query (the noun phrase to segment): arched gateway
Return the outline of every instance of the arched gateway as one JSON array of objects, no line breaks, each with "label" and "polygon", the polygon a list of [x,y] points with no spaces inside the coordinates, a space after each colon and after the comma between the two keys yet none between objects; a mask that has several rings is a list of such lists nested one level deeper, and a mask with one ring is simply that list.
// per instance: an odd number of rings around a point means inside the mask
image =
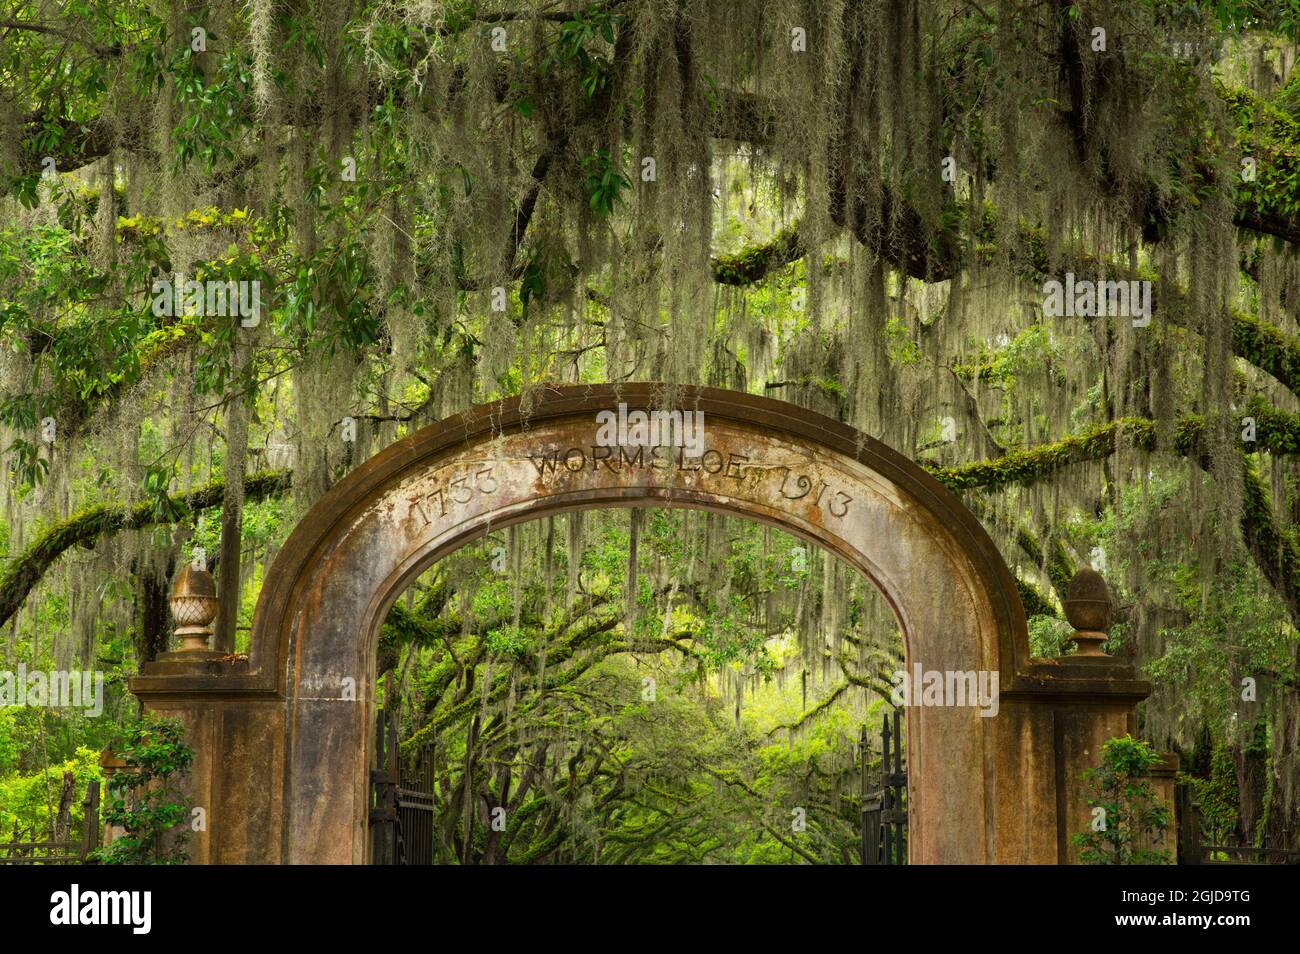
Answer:
[{"label": "arched gateway", "polygon": [[[639,385],[558,388],[473,409],[400,440],[355,470],[323,497],[291,535],[265,578],[247,658],[173,652],[146,666],[131,688],[150,709],[181,717],[197,750],[192,796],[207,809],[208,829],[195,839],[195,860],[211,862],[359,863],[365,861],[377,632],[394,600],[430,563],[490,529],[569,509],[637,505],[698,507],[759,519],[820,544],[857,568],[886,595],[905,635],[908,670],[997,673],[1000,698],[993,716],[973,705],[910,706],[907,713],[912,862],[1056,863],[1070,858],[1069,836],[1088,821],[1080,774],[1094,763],[1101,741],[1130,729],[1133,705],[1148,692],[1129,667],[1107,656],[1029,659],[1025,618],[1012,575],[982,527],[958,500],[918,466],[879,442],[845,425],[786,403],[718,389],[679,389],[674,408],[703,429],[675,428],[655,447],[637,438],[637,414],[663,411],[661,386]],[[616,425],[630,416],[633,433]]]}]

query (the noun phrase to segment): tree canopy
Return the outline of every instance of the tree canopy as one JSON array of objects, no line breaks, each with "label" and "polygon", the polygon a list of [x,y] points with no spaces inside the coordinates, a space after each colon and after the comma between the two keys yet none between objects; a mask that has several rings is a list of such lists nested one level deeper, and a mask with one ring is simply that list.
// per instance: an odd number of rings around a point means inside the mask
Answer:
[{"label": "tree canopy", "polygon": [[[1066,652],[1060,599],[1074,570],[1090,563],[1107,576],[1120,604],[1112,645],[1156,684],[1140,711],[1142,738],[1178,752],[1241,840],[1300,849],[1300,259],[1300,8],[1294,1],[718,0],[228,0],[172,4],[149,0],[0,2],[0,621],[6,664],[108,670],[112,696],[104,720],[0,711],[0,793],[45,787],[47,804],[0,805],[0,826],[50,824],[50,780],[131,719],[121,681],[169,645],[168,587],[175,567],[200,555],[214,567],[220,599],[215,648],[241,652],[265,570],[299,517],[349,470],[407,433],[478,403],[559,383],[654,381],[765,393],[850,423],[918,461],[971,506],[1016,572],[1037,654]],[[884,601],[836,560],[775,532],[717,516],[652,511],[560,517],[494,536],[439,563],[391,611],[379,666],[412,748],[434,740],[444,861],[848,861],[855,843],[858,725],[875,726],[903,645]],[[498,838],[484,812],[503,803],[522,820]],[[792,808],[806,808],[813,837],[791,838]]]}]

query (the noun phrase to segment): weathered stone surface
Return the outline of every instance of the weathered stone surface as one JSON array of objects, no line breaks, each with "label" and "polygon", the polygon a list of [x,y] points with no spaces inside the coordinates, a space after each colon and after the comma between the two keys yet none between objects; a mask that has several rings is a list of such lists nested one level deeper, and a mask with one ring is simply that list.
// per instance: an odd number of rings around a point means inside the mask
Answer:
[{"label": "weathered stone surface", "polygon": [[[228,709],[248,697],[245,715],[226,714],[220,741],[208,734],[202,744],[225,746],[208,767],[214,801],[232,797],[255,821],[231,825],[221,812],[210,838],[210,858],[318,863],[363,862],[367,857],[367,789],[377,634],[393,601],[433,561],[492,529],[564,510],[627,505],[695,506],[767,521],[833,551],[876,583],[894,609],[905,637],[909,669],[997,672],[1005,703],[996,717],[982,719],[976,707],[907,708],[912,862],[1060,861],[1061,821],[1077,815],[1073,797],[1062,801],[1058,785],[1076,781],[1058,759],[1091,756],[1100,736],[1119,724],[1147,689],[1119,664],[1100,667],[1030,661],[1024,615],[1012,577],[983,528],[949,492],[903,456],[848,427],[789,405],[727,391],[689,389],[679,408],[704,413],[703,445],[694,449],[600,446],[596,412],[657,407],[654,386],[563,388],[536,397],[528,414],[515,400],[478,408],[399,441],[357,469],[323,498],[291,536],[267,576],[258,608],[247,668],[168,661],[150,667],[132,688],[158,708]],[[254,777],[267,777],[265,809],[257,807]]]}]

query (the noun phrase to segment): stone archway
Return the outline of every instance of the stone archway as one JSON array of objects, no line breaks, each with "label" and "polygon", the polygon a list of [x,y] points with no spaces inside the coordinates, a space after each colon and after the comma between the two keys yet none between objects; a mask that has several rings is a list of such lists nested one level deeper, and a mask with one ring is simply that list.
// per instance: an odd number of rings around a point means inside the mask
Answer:
[{"label": "stone archway", "polygon": [[432,562],[491,529],[565,510],[642,504],[707,508],[766,521],[831,550],[874,582],[893,608],[904,634],[909,669],[997,673],[1000,692],[998,715],[986,719],[972,706],[908,707],[909,806],[916,823],[908,851],[912,862],[1057,862],[1070,856],[1066,836],[1087,818],[1077,780],[1099,742],[1128,728],[1133,704],[1147,692],[1127,668],[1108,658],[1030,661],[1025,620],[1012,575],[982,527],[959,501],[913,462],[854,429],[782,402],[717,389],[680,390],[675,410],[703,415],[703,441],[688,448],[599,441],[600,412],[655,412],[663,393],[654,385],[562,387],[473,409],[402,439],[359,467],[321,499],[287,541],[264,582],[247,660],[189,659],[177,652],[152,665],[131,686],[151,708],[182,716],[199,742],[194,797],[212,808],[201,860],[355,864],[366,860],[371,702],[378,630],[396,597]]}]

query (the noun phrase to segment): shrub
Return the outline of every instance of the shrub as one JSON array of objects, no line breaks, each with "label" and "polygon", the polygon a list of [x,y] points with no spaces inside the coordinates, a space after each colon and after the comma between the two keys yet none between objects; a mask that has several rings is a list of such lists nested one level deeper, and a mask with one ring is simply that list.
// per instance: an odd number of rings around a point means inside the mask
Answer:
[{"label": "shrub", "polygon": [[1085,774],[1089,788],[1088,804],[1093,810],[1093,822],[1088,831],[1074,835],[1074,844],[1081,849],[1080,859],[1086,864],[1169,864],[1169,853],[1162,846],[1170,820],[1169,809],[1158,802],[1148,780],[1152,768],[1161,758],[1147,743],[1127,735],[1107,741],[1103,747],[1101,765]]},{"label": "shrub", "polygon": [[123,829],[123,834],[96,854],[99,861],[109,864],[178,864],[189,860],[186,842],[188,831],[180,825],[188,816],[188,805],[176,786],[188,772],[195,753],[184,741],[184,727],[177,721],[148,714],[128,731],[126,744],[120,755],[127,765],[108,780],[104,818],[105,822]]}]

